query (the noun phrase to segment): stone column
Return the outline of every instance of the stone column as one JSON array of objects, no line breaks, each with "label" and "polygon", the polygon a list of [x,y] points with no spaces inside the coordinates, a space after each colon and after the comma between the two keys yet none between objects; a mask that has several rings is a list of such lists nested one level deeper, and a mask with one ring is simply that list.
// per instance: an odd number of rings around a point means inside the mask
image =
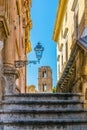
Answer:
[{"label": "stone column", "polygon": [[5,88],[5,92],[6,94],[11,93],[11,94],[16,92],[15,87],[16,89],[16,85],[15,83],[16,79],[18,76],[19,75],[17,70],[16,70],[14,66],[15,54],[15,43],[16,45],[15,41],[16,43],[15,28],[14,30],[16,19],[16,14],[15,12],[16,8],[15,4],[16,6],[16,1],[14,0],[9,0],[11,1],[6,1],[8,5],[10,5],[9,9],[8,7],[6,11],[9,13],[8,16],[10,15],[10,26],[9,24],[10,31],[8,36],[5,40],[4,49],[4,65],[3,67],[4,75],[6,78],[6,80],[7,84]]},{"label": "stone column", "polygon": [[83,81],[82,86],[82,92],[84,96],[84,100],[87,100],[87,51],[84,55],[83,61],[82,74]]},{"label": "stone column", "polygon": [[10,94],[8,93],[12,94],[16,92],[16,84],[15,84],[17,77],[18,79],[19,73],[15,67],[14,66],[14,49],[13,42],[12,38],[14,37],[9,36],[9,37],[5,43],[4,48],[4,60],[3,69],[3,73],[5,77],[6,81],[5,79],[5,85],[4,83],[5,89],[5,94]]},{"label": "stone column", "polygon": [[18,71],[14,68],[10,66],[6,65],[4,67],[4,75],[6,78],[5,90],[5,94],[12,94],[16,93],[16,86],[15,82],[19,75]]}]

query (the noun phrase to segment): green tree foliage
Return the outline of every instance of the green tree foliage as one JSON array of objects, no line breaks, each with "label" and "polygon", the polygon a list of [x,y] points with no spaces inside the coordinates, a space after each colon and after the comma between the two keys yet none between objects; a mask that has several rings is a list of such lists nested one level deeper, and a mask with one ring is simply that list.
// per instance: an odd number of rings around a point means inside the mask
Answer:
[{"label": "green tree foliage", "polygon": [[56,93],[56,87],[53,87],[52,89],[53,93]]}]

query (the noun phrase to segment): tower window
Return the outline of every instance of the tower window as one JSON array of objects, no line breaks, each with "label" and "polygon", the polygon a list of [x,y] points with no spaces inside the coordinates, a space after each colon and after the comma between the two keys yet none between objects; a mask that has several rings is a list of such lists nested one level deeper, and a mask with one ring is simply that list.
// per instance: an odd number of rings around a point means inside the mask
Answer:
[{"label": "tower window", "polygon": [[44,71],[43,74],[43,78],[46,78],[47,76],[46,71]]},{"label": "tower window", "polygon": [[46,92],[47,88],[46,84],[44,84],[43,87],[43,92]]}]

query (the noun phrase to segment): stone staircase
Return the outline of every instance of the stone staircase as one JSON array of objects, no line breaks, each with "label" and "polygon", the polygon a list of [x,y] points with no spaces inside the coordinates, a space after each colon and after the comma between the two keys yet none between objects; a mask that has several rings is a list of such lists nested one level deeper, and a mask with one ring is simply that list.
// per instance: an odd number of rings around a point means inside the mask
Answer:
[{"label": "stone staircase", "polygon": [[69,94],[71,93],[63,94],[44,93],[40,93],[36,94],[22,94],[10,95],[6,95],[0,105],[0,130],[87,130],[87,110],[83,108],[83,102],[81,99],[82,94]]}]

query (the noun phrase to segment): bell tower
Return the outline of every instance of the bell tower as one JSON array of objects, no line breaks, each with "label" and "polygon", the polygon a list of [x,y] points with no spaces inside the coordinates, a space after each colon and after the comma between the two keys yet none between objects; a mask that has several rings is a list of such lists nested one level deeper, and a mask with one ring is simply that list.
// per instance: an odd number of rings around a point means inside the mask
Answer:
[{"label": "bell tower", "polygon": [[52,92],[52,71],[50,67],[48,66],[43,66],[39,68],[38,71],[38,88],[39,92]]}]

